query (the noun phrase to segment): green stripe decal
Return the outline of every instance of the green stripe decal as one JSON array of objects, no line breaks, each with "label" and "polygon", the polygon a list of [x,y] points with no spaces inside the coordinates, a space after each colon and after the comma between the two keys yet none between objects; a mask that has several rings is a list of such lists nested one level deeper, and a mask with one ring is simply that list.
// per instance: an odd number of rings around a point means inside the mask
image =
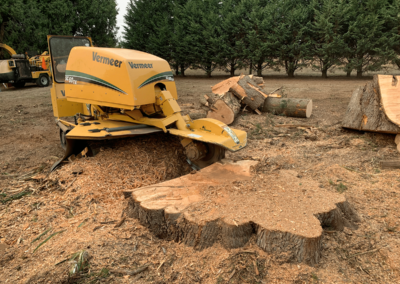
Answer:
[{"label": "green stripe decal", "polygon": [[75,71],[67,70],[66,69],[65,76],[69,76],[73,77],[74,80],[96,84],[105,87],[107,87],[120,92],[124,94],[126,94],[124,91],[112,84],[97,77],[84,73]]},{"label": "green stripe decal", "polygon": [[160,73],[151,77],[142,83],[138,88],[139,89],[146,85],[150,84],[150,83],[158,81],[165,80],[173,81],[173,74],[171,71],[167,71],[167,72]]}]

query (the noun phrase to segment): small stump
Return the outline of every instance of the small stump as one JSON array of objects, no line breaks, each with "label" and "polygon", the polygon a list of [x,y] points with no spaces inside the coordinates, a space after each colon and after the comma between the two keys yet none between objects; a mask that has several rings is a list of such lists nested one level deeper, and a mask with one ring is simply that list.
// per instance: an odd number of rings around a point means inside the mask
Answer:
[{"label": "small stump", "polygon": [[256,161],[246,161],[234,162],[224,159],[222,163],[216,163],[194,174],[190,174],[162,183],[125,192],[125,196],[130,199],[125,212],[127,216],[139,219],[141,223],[149,228],[157,237],[184,243],[200,250],[209,247],[218,242],[226,248],[235,248],[243,246],[255,235],[258,246],[267,252],[285,255],[287,261],[303,262],[316,265],[320,257],[323,227],[328,227],[332,230],[343,230],[344,226],[353,226],[353,221],[358,221],[357,215],[343,195],[320,188],[315,181],[297,178],[297,172],[284,170],[266,175],[256,175],[251,173],[251,167],[257,165]]}]

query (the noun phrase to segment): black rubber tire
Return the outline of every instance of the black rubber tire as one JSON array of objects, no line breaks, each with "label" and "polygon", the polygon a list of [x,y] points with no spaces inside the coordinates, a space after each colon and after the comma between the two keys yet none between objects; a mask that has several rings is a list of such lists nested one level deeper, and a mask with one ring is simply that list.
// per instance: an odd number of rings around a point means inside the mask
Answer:
[{"label": "black rubber tire", "polygon": [[13,86],[16,88],[20,88],[24,87],[26,82],[24,81],[20,81],[13,83]]},{"label": "black rubber tire", "polygon": [[217,145],[208,143],[203,143],[206,145],[207,149],[207,153],[205,157],[201,159],[193,161],[188,159],[189,163],[194,168],[197,170],[201,169],[221,160],[225,158],[225,148],[222,147]]},{"label": "black rubber tire", "polygon": [[38,86],[43,87],[47,87],[49,85],[50,81],[49,76],[46,74],[42,74],[37,78],[36,82]]}]

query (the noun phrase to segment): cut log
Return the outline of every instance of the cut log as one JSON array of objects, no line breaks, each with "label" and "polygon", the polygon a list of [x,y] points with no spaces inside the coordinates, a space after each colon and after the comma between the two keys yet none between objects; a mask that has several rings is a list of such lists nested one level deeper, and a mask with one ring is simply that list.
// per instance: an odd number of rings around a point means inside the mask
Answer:
[{"label": "cut log", "polygon": [[264,112],[268,112],[277,115],[284,115],[290,117],[309,118],[312,113],[312,99],[302,99],[288,98],[268,97],[265,101],[262,110]]},{"label": "cut log", "polygon": [[229,91],[229,89],[239,81],[239,76],[235,76],[237,77],[232,77],[217,84],[212,87],[212,93],[219,95],[222,95]]},{"label": "cut log", "polygon": [[381,100],[380,90],[378,76],[375,75],[373,81],[366,84],[364,88],[358,87],[353,93],[348,106],[346,113],[342,122],[342,127],[356,130],[396,134],[400,133],[400,127],[389,120],[381,106],[382,101]]},{"label": "cut log", "polygon": [[400,141],[400,134],[397,134],[395,138],[395,144],[398,145],[399,145]]},{"label": "cut log", "polygon": [[228,125],[234,122],[234,120],[239,113],[240,109],[240,104],[236,98],[232,93],[228,92],[220,96],[212,94],[208,95],[204,95],[204,96],[200,98],[200,103],[208,107],[209,109],[206,117],[216,119]]},{"label": "cut log", "polygon": [[[220,82],[212,87],[212,93],[219,95],[222,95],[229,91],[229,89],[239,81],[239,79],[243,78],[245,76],[243,75],[239,76],[235,76]],[[253,80],[258,86],[263,85],[264,85],[264,81],[262,77],[252,76],[254,75],[249,75],[249,78]]]},{"label": "cut log", "polygon": [[353,227],[358,217],[352,206],[347,202],[344,195],[320,188],[317,182],[304,178],[299,182],[298,173],[286,170],[272,173],[267,176],[253,175],[251,169],[258,163],[254,161],[242,161],[235,163],[228,160],[223,160],[199,171],[199,172],[158,184],[124,192],[125,197],[129,199],[124,214],[130,217],[136,218],[159,238],[183,243],[196,249],[201,250],[219,243],[227,249],[242,247],[255,235],[258,246],[268,252],[286,256],[288,262],[303,262],[315,265],[321,258],[323,226],[342,231],[344,226]]},{"label": "cut log", "polygon": [[206,118],[207,116],[207,111],[202,109],[197,110],[193,110],[193,109],[189,111],[188,112],[188,113],[191,119],[194,120],[202,118]]},{"label": "cut log", "polygon": [[264,81],[262,77],[255,76],[253,75],[249,75],[250,78],[258,85],[263,85],[264,83]]},{"label": "cut log", "polygon": [[400,169],[400,160],[389,160],[387,161],[381,161],[380,163],[380,167],[383,169]]},{"label": "cut log", "polygon": [[240,105],[236,98],[231,94],[233,93],[228,92],[219,99],[213,102],[212,106],[210,106],[210,110],[207,115],[207,118],[211,118],[216,119],[228,125],[229,125],[234,122],[235,118],[239,114],[240,110]]},{"label": "cut log", "polygon": [[240,100],[242,104],[247,105],[251,109],[257,112],[258,108],[263,105],[266,96],[267,96],[261,88],[252,80],[251,80],[249,76],[243,76],[237,83],[230,88],[230,91]]}]

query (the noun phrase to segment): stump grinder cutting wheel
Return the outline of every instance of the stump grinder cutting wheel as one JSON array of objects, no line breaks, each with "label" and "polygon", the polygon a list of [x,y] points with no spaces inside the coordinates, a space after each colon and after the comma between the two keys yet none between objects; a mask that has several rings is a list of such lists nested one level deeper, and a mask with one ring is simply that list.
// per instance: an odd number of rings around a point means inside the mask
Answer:
[{"label": "stump grinder cutting wheel", "polygon": [[[53,74],[53,83],[51,91],[53,110],[59,130],[61,143],[65,150],[65,155],[52,166],[52,171],[72,155],[78,155],[84,150],[88,156],[93,153],[89,143],[94,140],[103,140],[143,135],[158,132],[168,133],[180,137],[183,146],[189,163],[193,168],[200,169],[224,158],[226,149],[233,151],[237,151],[245,147],[247,142],[247,134],[243,131],[232,129],[220,121],[212,119],[204,119],[192,120],[189,115],[183,116],[176,100],[177,94],[173,76],[167,61],[153,55],[133,50],[114,48],[101,48],[93,47],[90,37],[48,36],[48,40]],[[73,122],[61,117],[75,117]]]}]

